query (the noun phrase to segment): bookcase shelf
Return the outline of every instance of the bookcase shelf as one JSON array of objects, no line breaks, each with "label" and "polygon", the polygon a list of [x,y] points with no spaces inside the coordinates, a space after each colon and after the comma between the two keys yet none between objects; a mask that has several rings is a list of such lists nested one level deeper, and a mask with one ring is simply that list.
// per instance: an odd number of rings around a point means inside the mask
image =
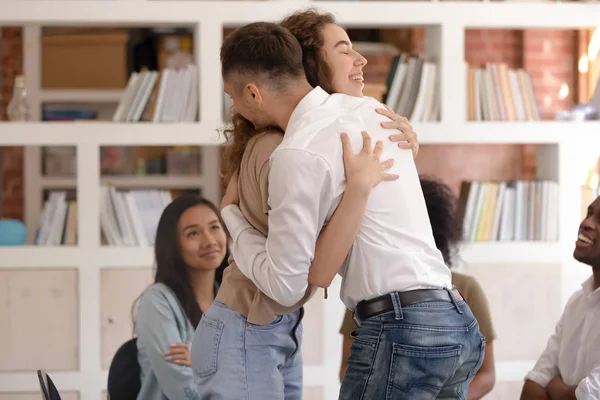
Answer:
[{"label": "bookcase shelf", "polygon": [[[202,187],[204,181],[201,176],[187,176],[165,175],[150,175],[138,176],[134,175],[120,176],[105,176],[101,177],[100,181],[102,185],[113,186],[117,188],[140,189],[154,188],[167,189],[196,189]],[[43,177],[40,182],[42,187],[48,189],[69,189],[76,188],[76,177]]]},{"label": "bookcase shelf", "polygon": [[79,103],[118,103],[124,90],[118,89],[45,89],[40,91],[40,101],[44,103],[60,102]]},{"label": "bookcase shelf", "polygon": [[[61,391],[78,391],[80,400],[97,399],[106,387],[106,371],[102,371],[99,347],[102,342],[101,323],[101,269],[152,269],[154,258],[152,248],[102,246],[100,239],[100,185],[105,183],[124,188],[190,188],[200,185],[208,198],[217,204],[220,199],[220,146],[225,140],[218,130],[223,127],[223,94],[220,76],[219,53],[224,27],[233,27],[260,20],[278,20],[292,11],[313,6],[333,13],[341,25],[350,28],[381,28],[423,26],[426,31],[426,52],[439,64],[441,113],[439,122],[413,124],[421,144],[537,144],[539,151],[538,178],[559,182],[559,241],[555,243],[533,242],[487,242],[463,243],[459,259],[464,264],[482,266],[512,264],[523,265],[554,264],[562,267],[560,292],[562,304],[581,282],[570,271],[572,245],[580,215],[580,183],[574,181],[577,171],[577,143],[599,143],[600,122],[467,122],[465,30],[472,28],[574,28],[596,26],[600,20],[600,3],[384,1],[363,2],[181,1],[160,0],[144,1],[59,0],[5,0],[0,2],[0,26],[23,26],[24,73],[35,121],[40,119],[39,105],[46,103],[118,103],[122,89],[42,90],[40,73],[41,57],[40,39],[42,26],[154,27],[167,26],[186,26],[194,30],[194,50],[200,87],[197,123],[34,122],[26,123],[0,122],[0,146],[25,146],[25,214],[28,227],[37,225],[42,206],[40,192],[45,189],[76,188],[78,205],[78,245],[71,247],[0,247],[0,272],[11,269],[76,269],[79,294],[79,371],[51,372]],[[144,176],[100,177],[100,147],[105,146],[202,146],[202,177]],[[321,343],[328,353],[319,366],[305,365],[305,383],[322,389],[322,399],[337,399],[341,337],[338,330],[344,310],[337,298],[340,280],[334,280],[330,293],[331,300],[324,301],[318,312],[324,321]],[[40,146],[76,146],[77,178],[41,178]],[[34,372],[0,373],[0,391],[35,391],[39,388]],[[497,381],[521,379],[532,363],[524,361],[498,363]],[[305,347],[309,348],[315,338],[306,336]]]},{"label": "bookcase shelf", "polygon": [[78,262],[80,250],[77,246],[62,246],[42,247],[30,245],[24,246],[9,246],[0,248],[0,254],[3,254],[0,258],[0,269],[23,268],[76,268]]},{"label": "bookcase shelf", "polygon": [[583,26],[596,26],[600,16],[600,5],[593,3],[512,2],[508,3],[468,2],[413,2],[375,1],[349,4],[341,2],[326,1],[315,3],[303,1],[294,2],[242,1],[217,2],[207,1],[149,1],[142,7],[126,2],[118,2],[57,0],[46,2],[39,0],[33,5],[16,0],[7,0],[2,5],[2,23],[8,25],[20,25],[26,23],[34,23],[48,25],[83,25],[88,24],[117,26],[170,25],[195,25],[200,21],[233,26],[261,20],[275,20],[292,11],[312,5],[335,13],[341,23],[355,27],[374,26],[408,26],[441,24],[448,25],[452,23],[466,27],[497,28],[577,28]]},{"label": "bookcase shelf", "polygon": [[[0,146],[22,146],[55,145],[66,146],[84,143],[100,146],[113,145],[131,146],[136,145],[188,145],[217,146],[225,143],[225,139],[221,132],[224,124],[218,123],[126,123],[98,122],[38,122],[22,123],[0,122]],[[600,122],[555,122],[551,121],[513,122],[462,122],[415,123],[413,126],[422,144],[555,144],[598,140],[600,136]]]},{"label": "bookcase shelf", "polygon": [[21,146],[58,145],[62,146],[75,145],[83,143],[99,146],[112,145],[120,145],[124,146],[135,145],[219,145],[224,142],[224,137],[217,131],[218,125],[205,123],[175,123],[171,124],[161,123],[123,123],[101,122],[36,122],[22,123],[0,122],[0,146]]},{"label": "bookcase shelf", "polygon": [[[460,261],[466,264],[516,264],[539,263],[560,263],[560,248],[558,242],[540,242],[525,241],[521,242],[465,242],[461,244],[460,255]],[[76,268],[79,257],[85,256],[86,250],[80,246],[14,246],[0,249],[3,256],[0,260],[0,269],[13,268]],[[98,268],[141,268],[152,267],[154,263],[153,247],[130,247],[102,246],[98,245]]]}]

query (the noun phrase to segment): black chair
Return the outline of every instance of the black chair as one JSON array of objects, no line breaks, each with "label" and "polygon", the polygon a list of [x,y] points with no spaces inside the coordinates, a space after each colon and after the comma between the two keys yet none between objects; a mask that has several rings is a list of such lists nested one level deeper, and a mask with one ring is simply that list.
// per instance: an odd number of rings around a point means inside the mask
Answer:
[{"label": "black chair", "polygon": [[137,357],[137,338],[132,338],[119,347],[111,362],[108,373],[107,391],[110,400],[136,400],[138,394],[141,388],[140,369]]},{"label": "black chair", "polygon": [[60,395],[53,382],[46,372],[42,370],[37,370],[38,379],[39,381],[42,394],[44,400],[61,400]]}]

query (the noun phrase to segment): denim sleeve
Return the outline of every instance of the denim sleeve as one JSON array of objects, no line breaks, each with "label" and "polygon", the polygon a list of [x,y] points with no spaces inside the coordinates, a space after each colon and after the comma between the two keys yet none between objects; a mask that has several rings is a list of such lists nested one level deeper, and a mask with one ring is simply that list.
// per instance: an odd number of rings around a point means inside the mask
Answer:
[{"label": "denim sleeve", "polygon": [[141,297],[138,310],[136,325],[136,333],[141,346],[145,349],[153,371],[158,381],[161,391],[170,399],[178,399],[199,400],[200,396],[194,383],[193,372],[190,367],[178,365],[166,359],[164,353],[169,349],[169,345],[183,342],[176,320],[176,316],[164,294],[157,291],[149,290]]}]

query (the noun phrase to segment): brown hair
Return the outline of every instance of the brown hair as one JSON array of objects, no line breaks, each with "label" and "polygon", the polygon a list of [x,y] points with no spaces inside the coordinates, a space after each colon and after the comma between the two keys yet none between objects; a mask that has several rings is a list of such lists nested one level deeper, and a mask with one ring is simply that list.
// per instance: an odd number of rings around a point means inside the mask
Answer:
[{"label": "brown hair", "polygon": [[220,53],[223,79],[232,79],[238,90],[242,88],[249,79],[263,79],[271,85],[282,85],[288,80],[296,80],[304,77],[304,71],[302,63],[302,50],[298,42],[290,32],[278,24],[265,22],[256,22],[244,26],[231,33],[223,42]]},{"label": "brown hair", "polygon": [[322,48],[324,43],[324,39],[322,33],[323,28],[327,25],[336,23],[335,17],[329,13],[322,13],[312,8],[305,11],[296,12],[283,19],[280,24],[287,29],[294,35],[301,45],[303,56],[303,66],[308,82],[314,87],[319,86],[330,94],[334,93],[331,83],[332,74],[328,65],[323,58]]},{"label": "brown hair", "polygon": [[[265,79],[272,85],[282,85],[286,79],[297,79],[304,76],[304,70],[302,62],[302,50],[297,40],[288,30],[278,24],[265,22],[258,22],[249,24],[237,29],[226,37],[221,47],[220,56],[223,78],[233,79],[235,90],[241,90],[245,82],[240,79]],[[249,140],[258,133],[252,123],[236,112],[231,116],[231,126],[223,131],[228,143],[225,149],[223,171],[224,178],[228,181],[233,174],[240,166],[243,154]]]},{"label": "brown hair", "polygon": [[[336,23],[334,16],[329,13],[321,13],[315,9],[307,9],[309,10],[296,12],[283,19],[279,25],[293,34],[300,46],[303,70],[310,85],[314,87],[319,86],[330,94],[334,92],[331,86],[331,72],[323,57],[322,48],[324,41],[321,30],[327,25]],[[231,126],[224,131],[228,144],[225,149],[223,171],[224,178],[228,180],[239,167],[248,141],[262,131],[257,131],[252,124],[236,111],[231,118]],[[273,128],[269,130],[278,130],[282,132],[279,128]],[[223,50],[220,57],[223,61]]]}]

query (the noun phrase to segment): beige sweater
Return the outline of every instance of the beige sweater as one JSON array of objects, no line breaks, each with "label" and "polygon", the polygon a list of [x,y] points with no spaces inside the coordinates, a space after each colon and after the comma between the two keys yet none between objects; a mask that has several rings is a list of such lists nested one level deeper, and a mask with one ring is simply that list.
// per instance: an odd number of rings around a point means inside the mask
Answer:
[{"label": "beige sweater", "polygon": [[[250,224],[264,236],[268,235],[268,190],[269,158],[272,153],[282,141],[283,135],[277,132],[267,132],[256,136],[249,141],[241,162],[238,185],[240,209]],[[308,301],[316,291],[316,287],[310,285],[303,299],[292,307],[286,307],[282,306],[262,293],[249,278],[243,275],[231,257],[230,264],[224,272],[222,283],[217,295],[218,299],[234,310],[247,317],[248,322],[258,325],[266,325],[270,323],[279,315],[290,313],[298,309]]]}]

